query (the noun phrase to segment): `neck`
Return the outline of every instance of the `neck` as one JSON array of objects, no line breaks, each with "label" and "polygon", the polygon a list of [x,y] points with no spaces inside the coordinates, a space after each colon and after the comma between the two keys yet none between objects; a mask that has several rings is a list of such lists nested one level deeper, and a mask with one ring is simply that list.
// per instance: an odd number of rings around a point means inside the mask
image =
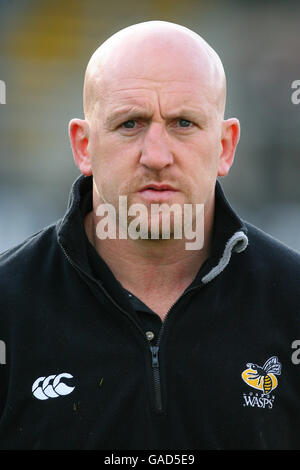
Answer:
[{"label": "neck", "polygon": [[186,250],[185,245],[188,240],[182,239],[156,240],[110,239],[100,240],[96,234],[97,217],[94,210],[85,217],[85,229],[89,240],[106,263],[122,286],[138,297],[158,314],[163,319],[168,309],[176,300],[194,279],[201,266],[209,255],[212,235],[213,217],[213,203],[209,210],[205,210],[204,237],[204,244],[201,250]]}]

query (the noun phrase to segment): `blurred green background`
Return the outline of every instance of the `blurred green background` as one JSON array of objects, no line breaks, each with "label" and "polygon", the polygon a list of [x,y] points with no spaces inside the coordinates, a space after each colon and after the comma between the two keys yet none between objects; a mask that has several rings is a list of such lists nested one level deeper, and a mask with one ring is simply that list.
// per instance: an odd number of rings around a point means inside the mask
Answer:
[{"label": "blurred green background", "polygon": [[0,0],[0,79],[6,83],[6,104],[0,104],[0,251],[7,249],[62,216],[66,208],[70,186],[79,173],[74,163],[67,132],[69,119],[82,116],[82,90],[85,68],[92,53],[107,37],[122,28],[135,23],[157,19],[171,21],[189,27],[204,37],[218,52],[224,64],[228,82],[228,92],[226,117],[238,117],[241,124],[241,138],[231,173],[221,181],[229,199],[242,218],[253,223],[300,252],[300,158],[300,106],[292,103],[292,82],[300,78],[300,2],[272,1],[132,0],[112,0],[107,2],[92,0]]}]

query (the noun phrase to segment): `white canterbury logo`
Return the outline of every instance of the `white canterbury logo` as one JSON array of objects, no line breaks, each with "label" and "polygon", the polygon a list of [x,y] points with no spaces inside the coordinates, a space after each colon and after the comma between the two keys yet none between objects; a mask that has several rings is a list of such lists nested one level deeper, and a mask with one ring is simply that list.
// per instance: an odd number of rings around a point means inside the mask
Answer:
[{"label": "white canterbury logo", "polygon": [[47,377],[40,377],[33,383],[32,388],[32,392],[35,397],[40,400],[46,400],[49,398],[55,398],[64,395],[68,395],[73,391],[75,387],[71,387],[60,381],[63,378],[73,378],[72,374],[66,373],[62,373],[58,375],[51,375]]}]

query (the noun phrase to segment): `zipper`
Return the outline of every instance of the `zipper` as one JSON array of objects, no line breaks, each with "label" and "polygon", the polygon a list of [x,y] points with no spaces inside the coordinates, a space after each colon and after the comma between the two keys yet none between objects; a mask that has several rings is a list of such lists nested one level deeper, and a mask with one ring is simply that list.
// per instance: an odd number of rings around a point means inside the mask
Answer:
[{"label": "zipper", "polygon": [[165,328],[165,323],[169,313],[173,306],[176,302],[169,308],[167,313],[160,329],[157,341],[155,346],[150,344],[150,348],[152,364],[152,371],[154,391],[155,409],[160,412],[162,411],[162,399],[161,380],[160,375],[159,354],[159,350],[162,334]]},{"label": "zipper", "polygon": [[200,288],[204,285],[196,286],[185,291],[171,306],[167,312],[159,332],[158,338],[155,346],[151,345],[151,340],[150,343],[150,348],[152,364],[152,369],[154,389],[155,406],[156,410],[161,412],[163,407],[162,404],[162,396],[161,383],[159,361],[159,349],[162,336],[165,329],[166,321],[172,308],[186,295],[192,291]]},{"label": "zipper", "polygon": [[154,390],[154,394],[156,409],[159,411],[163,410],[162,409],[162,399],[161,386],[160,375],[159,364],[158,355],[159,347],[157,346],[150,346],[150,348],[152,359],[152,370],[153,376]]},{"label": "zipper", "polygon": [[153,378],[154,392],[155,409],[160,412],[161,412],[163,408],[162,404],[162,396],[160,372],[159,359],[159,349],[162,336],[163,332],[165,329],[166,321],[169,315],[169,313],[176,304],[178,302],[186,295],[192,291],[201,288],[203,285],[193,287],[185,291],[171,306],[167,312],[159,332],[157,342],[155,346],[147,339],[144,330],[140,326],[131,316],[128,312],[118,305],[118,304],[110,295],[103,286],[103,285],[81,268],[69,257],[61,243],[59,243],[65,256],[69,262],[76,270],[81,272],[86,275],[89,279],[97,285],[117,309],[127,316],[130,321],[134,323],[137,328],[147,342],[147,346],[149,347],[151,355],[152,377]]}]

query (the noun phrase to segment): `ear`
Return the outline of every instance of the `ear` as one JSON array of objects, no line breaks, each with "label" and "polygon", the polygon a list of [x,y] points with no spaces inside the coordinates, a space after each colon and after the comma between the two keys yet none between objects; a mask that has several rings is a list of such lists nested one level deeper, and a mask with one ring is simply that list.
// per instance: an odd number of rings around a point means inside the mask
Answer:
[{"label": "ear", "polygon": [[91,160],[87,149],[88,145],[89,137],[89,128],[88,124],[85,120],[77,119],[72,119],[69,124],[69,136],[73,153],[74,160],[76,165],[79,169],[84,175],[89,176],[92,174]]},{"label": "ear", "polygon": [[223,121],[223,125],[221,143],[221,151],[218,170],[218,176],[226,176],[231,168],[234,158],[235,152],[240,136],[240,124],[237,118],[232,118],[227,120]]}]

